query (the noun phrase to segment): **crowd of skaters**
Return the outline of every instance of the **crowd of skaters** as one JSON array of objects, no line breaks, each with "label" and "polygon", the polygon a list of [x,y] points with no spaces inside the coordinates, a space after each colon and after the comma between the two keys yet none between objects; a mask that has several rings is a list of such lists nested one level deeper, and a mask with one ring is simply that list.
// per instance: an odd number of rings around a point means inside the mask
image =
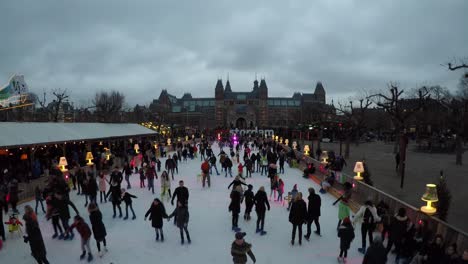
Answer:
[{"label": "crowd of skaters", "polygon": [[[179,229],[182,244],[192,242],[188,229],[189,215],[188,203],[189,191],[181,180],[171,196],[171,181],[178,172],[178,166],[189,159],[196,159],[200,154],[203,188],[206,180],[210,188],[210,176],[214,171],[220,176],[217,166],[218,160],[225,177],[232,177],[232,166],[237,165],[237,174],[228,189],[232,188],[230,195],[231,201],[228,208],[232,215],[232,229],[235,233],[235,240],[232,244],[231,253],[234,263],[246,263],[248,254],[255,263],[251,245],[244,241],[245,234],[239,227],[239,215],[241,211],[241,205],[245,203],[244,220],[250,222],[252,209],[257,213],[256,233],[266,236],[265,225],[266,211],[270,209],[270,201],[283,203],[284,183],[280,176],[284,171],[284,162],[289,163],[295,157],[293,152],[286,153],[278,144],[257,140],[234,143],[228,141],[220,142],[220,153],[215,155],[208,141],[197,144],[178,145],[172,155],[165,151],[159,154],[167,157],[161,177],[161,199],[155,198],[145,215],[145,221],[148,217],[155,232],[155,240],[164,242],[163,219],[174,218],[174,222]],[[93,234],[100,256],[107,251],[106,231],[98,204],[97,198],[99,193],[100,203],[112,202],[114,218],[118,217],[128,219],[128,208],[132,212],[134,221],[136,217],[131,201],[137,197],[128,192],[132,187],[128,178],[135,172],[140,175],[140,188],[147,188],[154,194],[154,181],[161,170],[161,163],[156,152],[150,157],[144,153],[139,153],[126,161],[122,169],[117,166],[108,174],[100,170],[97,177],[89,170],[78,169],[71,174],[73,190],[84,196],[89,218],[90,228],[69,197],[71,189],[60,171],[52,169],[50,180],[44,190],[36,189],[36,209],[26,205],[23,218],[26,224],[26,233],[24,240],[30,244],[33,257],[40,263],[48,263],[46,252],[36,215],[38,206],[50,221],[54,229],[53,239],[74,240],[74,228],[79,233],[81,241],[81,259],[93,260],[90,239]],[[340,239],[338,262],[346,262],[347,253],[355,236],[353,227],[361,220],[362,246],[358,250],[365,255],[363,263],[386,263],[388,254],[395,245],[396,263],[467,263],[468,252],[463,252],[460,257],[456,251],[456,245],[449,245],[445,251],[443,237],[430,235],[425,223],[411,224],[402,209],[394,216],[389,216],[383,203],[375,207],[369,200],[353,218],[348,205],[352,186],[345,185],[345,193],[334,203],[339,203],[337,234]],[[291,245],[295,244],[297,234],[298,244],[302,245],[302,228],[305,223],[308,231],[303,237],[309,241],[312,232],[311,227],[314,223],[316,227],[315,233],[320,237],[321,233],[319,220],[321,203],[320,195],[316,194],[313,188],[308,189],[308,204],[304,201],[302,192],[295,185],[288,195],[289,220],[292,224]],[[17,181],[16,183],[16,200],[14,176],[7,184],[2,184],[1,194],[8,193],[8,199],[0,197],[0,204],[7,213],[9,203],[17,215]],[[271,183],[269,197],[263,185],[254,193],[254,186],[245,183],[246,177],[252,177],[252,172],[269,177]],[[175,210],[167,215],[163,199],[171,200],[172,206],[177,197]],[[374,238],[373,233],[378,223],[383,225],[383,236]],[[125,202],[126,216],[122,215],[121,202]],[[70,207],[76,213],[71,225]],[[366,248],[366,239],[368,235],[370,247]],[[386,249],[383,245],[384,239],[388,239]],[[5,239],[2,220],[1,233]],[[125,178],[126,189],[121,186]],[[46,201],[47,211],[42,204]],[[224,147],[230,148],[227,154]]]}]

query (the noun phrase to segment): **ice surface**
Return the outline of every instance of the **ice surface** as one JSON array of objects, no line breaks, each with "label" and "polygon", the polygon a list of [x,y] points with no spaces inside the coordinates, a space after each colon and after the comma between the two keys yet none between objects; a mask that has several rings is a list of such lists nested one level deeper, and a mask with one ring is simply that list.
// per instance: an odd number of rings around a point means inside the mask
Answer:
[{"label": "ice surface", "polygon": [[[188,228],[192,239],[192,244],[180,245],[179,230],[170,222],[164,221],[165,243],[155,242],[155,234],[150,221],[144,221],[144,216],[154,197],[160,197],[160,178],[155,181],[155,196],[148,190],[139,188],[139,176],[135,174],[131,176],[132,188],[129,192],[137,196],[133,203],[137,220],[112,219],[112,203],[99,204],[107,231],[107,241],[109,252],[102,258],[98,258],[95,240],[91,237],[91,247],[95,256],[93,263],[169,263],[173,264],[186,263],[232,263],[230,247],[235,235],[231,229],[231,215],[228,211],[230,189],[226,188],[233,178],[213,175],[211,179],[211,188],[203,188],[196,175],[200,173],[200,158],[179,164],[179,173],[171,184],[172,190],[177,187],[179,179],[183,179],[190,192],[189,206],[190,220]],[[264,236],[255,233],[256,213],[252,212],[252,219],[246,223],[243,218],[244,204],[242,204],[239,226],[243,231],[247,232],[246,241],[253,244],[253,251],[257,258],[257,263],[337,263],[337,255],[339,251],[339,241],[336,230],[338,210],[338,206],[332,206],[334,199],[330,194],[322,195],[322,215],[320,219],[322,231],[322,238],[312,233],[310,243],[304,239],[301,247],[297,244],[297,237],[295,246],[290,246],[292,225],[288,221],[287,206],[271,201],[271,210],[266,213],[265,229],[268,233]],[[53,231],[52,224],[46,220],[43,213],[39,212],[40,225],[50,263],[80,263],[80,238],[76,231],[74,241],[52,240]],[[0,254],[0,263],[36,263],[31,255],[29,246],[17,235],[8,235]],[[319,186],[312,181],[302,178],[302,172],[297,169],[292,169],[285,165],[285,174],[281,175],[285,183],[285,193],[291,190],[294,184],[298,184],[298,189],[307,197],[307,187],[314,187],[318,193]],[[359,227],[356,227],[356,237],[348,253],[348,263],[362,263],[362,256],[357,250],[361,243]],[[253,184],[255,193],[263,185],[269,194],[270,184],[267,177],[255,172],[252,178],[247,179],[247,183]],[[70,196],[87,223],[90,224],[87,211],[84,206],[84,196],[77,196],[73,190]],[[166,210],[171,213],[175,207],[165,201]],[[214,146],[215,154],[219,153],[219,148]],[[233,171],[237,171],[237,164],[234,164]],[[306,225],[303,225],[303,235],[306,231]],[[23,204],[18,209],[23,213]],[[124,204],[121,205],[125,217]],[[28,204],[34,205],[34,200]],[[316,230],[313,224],[311,230]]]}]

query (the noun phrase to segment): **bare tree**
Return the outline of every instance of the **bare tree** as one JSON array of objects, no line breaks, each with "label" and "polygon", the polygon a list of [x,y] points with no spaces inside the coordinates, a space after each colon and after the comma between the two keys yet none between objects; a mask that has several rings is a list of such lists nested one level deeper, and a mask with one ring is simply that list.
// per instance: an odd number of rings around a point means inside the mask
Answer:
[{"label": "bare tree", "polygon": [[61,109],[62,109],[64,103],[68,100],[69,96],[69,95],[66,89],[57,88],[57,89],[52,90],[52,94],[54,98],[52,102],[48,104],[47,103],[47,93],[45,89],[44,88],[42,100],[41,98],[37,98],[40,105],[45,112],[52,116],[52,121],[54,122],[58,122]]},{"label": "bare tree", "polygon": [[357,101],[359,102],[358,107],[353,106],[353,102],[349,100],[349,104],[345,105],[338,103],[338,107],[336,110],[341,114],[343,118],[343,122],[340,133],[344,131],[345,139],[345,158],[349,158],[350,152],[350,143],[354,133],[356,145],[359,145],[359,143],[361,132],[365,127],[366,118],[366,114],[367,110],[372,103],[369,98],[361,98]]},{"label": "bare tree", "polygon": [[423,106],[423,104],[429,93],[426,88],[421,88],[418,92],[418,99],[413,103],[405,100],[404,95],[404,90],[399,88],[397,83],[390,83],[388,86],[389,94],[379,93],[368,97],[368,99],[373,98],[377,99],[374,102],[380,107],[384,109],[386,113],[390,116],[395,127],[395,133],[397,136],[397,141],[399,145],[399,151],[400,161],[398,169],[398,173],[401,179],[400,188],[403,188],[404,184],[406,155],[406,152],[408,141],[405,128],[408,120],[415,112],[420,110]]},{"label": "bare tree", "polygon": [[115,91],[108,92],[102,91],[96,93],[93,103],[95,107],[95,113],[99,122],[107,123],[112,122],[121,122],[121,116],[124,105],[125,100],[125,96],[121,92]]}]

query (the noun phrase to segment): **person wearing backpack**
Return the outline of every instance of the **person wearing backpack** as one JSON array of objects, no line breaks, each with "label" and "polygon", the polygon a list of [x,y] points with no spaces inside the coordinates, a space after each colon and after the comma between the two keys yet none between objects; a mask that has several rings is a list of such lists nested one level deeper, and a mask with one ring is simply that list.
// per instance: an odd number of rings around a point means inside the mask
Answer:
[{"label": "person wearing backpack", "polygon": [[364,255],[366,251],[366,237],[368,234],[369,240],[369,244],[373,244],[373,234],[376,224],[376,223],[380,221],[380,217],[378,216],[376,207],[373,205],[372,201],[368,200],[359,210],[354,217],[353,224],[357,222],[362,220],[361,229],[362,243],[362,247],[357,250]]}]

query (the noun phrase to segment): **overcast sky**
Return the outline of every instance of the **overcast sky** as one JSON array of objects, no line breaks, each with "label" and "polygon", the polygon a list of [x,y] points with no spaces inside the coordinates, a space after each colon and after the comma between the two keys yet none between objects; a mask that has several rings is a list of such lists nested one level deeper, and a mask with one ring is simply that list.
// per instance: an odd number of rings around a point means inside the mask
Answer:
[{"label": "overcast sky", "polygon": [[293,92],[313,92],[317,81],[322,81],[327,93],[327,102],[345,98],[359,91],[383,89],[389,81],[398,81],[402,87],[410,88],[423,84],[439,84],[454,89],[462,72],[450,72],[440,65],[455,57],[468,57],[468,1],[464,0],[392,0],[378,1],[372,0],[272,1],[193,0],[189,1],[118,1],[90,0],[68,1],[33,0],[27,1],[0,1],[0,32],[1,36],[0,55],[0,81],[4,84],[13,73],[22,73],[33,92],[41,93],[44,88],[67,88],[71,93],[72,100],[79,104],[92,99],[96,90],[116,89],[125,93],[128,104],[148,104],[164,89],[179,97],[185,92],[191,92],[193,96],[213,97],[216,80],[221,77],[225,80],[228,73],[234,91],[250,91],[255,75],[266,78],[270,96],[292,96]]}]

